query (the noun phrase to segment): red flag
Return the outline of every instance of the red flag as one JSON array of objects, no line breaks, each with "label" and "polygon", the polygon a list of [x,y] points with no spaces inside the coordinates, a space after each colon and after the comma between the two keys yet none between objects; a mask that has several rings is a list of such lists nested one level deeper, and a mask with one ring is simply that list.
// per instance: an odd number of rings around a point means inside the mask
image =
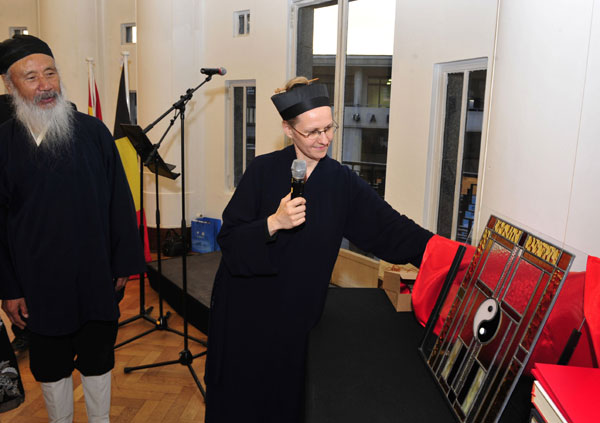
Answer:
[{"label": "red flag", "polygon": [[600,258],[589,255],[588,258],[585,278],[584,295],[584,313],[592,339],[593,347],[595,351],[596,361],[600,363]]},{"label": "red flag", "polygon": [[[90,80],[88,86],[88,114],[96,117],[102,121],[102,115],[100,101],[97,86],[93,77],[93,75],[90,75]],[[92,84],[94,89],[92,91]]]}]

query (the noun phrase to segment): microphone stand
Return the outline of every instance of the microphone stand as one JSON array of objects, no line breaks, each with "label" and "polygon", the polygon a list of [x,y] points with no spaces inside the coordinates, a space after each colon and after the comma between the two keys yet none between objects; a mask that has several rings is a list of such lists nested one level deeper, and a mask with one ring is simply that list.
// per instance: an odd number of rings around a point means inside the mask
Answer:
[{"label": "microphone stand", "polygon": [[[164,113],[159,117],[144,130],[145,133],[152,129],[156,124],[172,111],[178,109],[167,131],[171,128],[174,121],[178,118],[180,119],[181,165],[181,234],[183,243],[187,250],[187,227],[185,209],[185,153],[184,149],[185,145],[185,114],[186,106],[196,90],[212,79],[212,75],[208,75],[203,82],[193,89],[188,89],[185,94]],[[135,370],[164,366],[178,363],[187,366],[204,399],[205,397],[205,391],[201,384],[199,379],[192,366],[193,360],[206,354],[206,350],[197,354],[192,354],[188,347],[188,342],[189,338],[188,331],[187,306],[187,251],[182,256],[182,314],[184,322],[184,330],[183,335],[184,343],[183,350],[179,352],[179,359],[157,363],[132,367],[125,367],[123,372],[128,373]],[[153,159],[158,150],[160,143],[156,143],[149,156]],[[200,342],[205,346],[206,342]]]},{"label": "microphone stand", "polygon": [[[157,319],[152,319],[146,316],[144,318],[153,324],[153,327],[114,346],[114,350],[153,332],[159,330],[166,330],[184,337],[183,333],[168,326],[168,322],[171,312],[164,313],[162,291],[162,268],[160,224],[159,189],[159,178],[160,170],[164,170],[163,166],[167,167],[167,172],[161,174],[174,180],[180,174],[173,174],[168,169],[170,165],[162,165],[160,156],[158,150],[163,141],[178,117],[177,113],[170,121],[170,123],[157,144],[153,145],[149,153],[145,147],[140,148],[135,141],[140,142],[137,138],[137,132],[130,133],[126,124],[123,129],[134,145],[140,149],[138,153],[142,159],[141,163],[140,190],[143,199],[143,166],[147,166],[155,175],[156,220],[157,224],[157,228],[156,236],[158,249],[157,254],[158,289],[159,303],[159,315]],[[120,325],[126,324],[138,318],[138,315],[121,323]],[[206,345],[200,339],[190,336],[189,338],[201,344]],[[147,139],[144,134],[150,129],[142,130],[140,127],[140,133]],[[141,285],[140,294],[143,299],[143,285]],[[140,233],[143,238],[143,226],[140,226]],[[143,216],[143,201],[142,202],[140,214]],[[147,313],[149,314],[153,307],[149,307]],[[144,284],[144,279],[140,279],[140,283]],[[143,300],[140,300],[142,305]]]},{"label": "microphone stand", "polygon": [[[153,309],[153,305],[147,308],[145,306],[145,272],[141,272],[139,275],[139,313],[132,317],[118,323],[118,328],[137,320],[141,318],[154,324],[154,320],[149,316]],[[138,228],[140,236],[142,248],[143,252],[145,248],[144,214],[143,189],[143,168],[144,164],[140,162],[140,197],[139,226]],[[135,336],[128,340],[115,345],[114,348],[115,349],[132,341],[142,337],[151,331],[151,330]]]}]

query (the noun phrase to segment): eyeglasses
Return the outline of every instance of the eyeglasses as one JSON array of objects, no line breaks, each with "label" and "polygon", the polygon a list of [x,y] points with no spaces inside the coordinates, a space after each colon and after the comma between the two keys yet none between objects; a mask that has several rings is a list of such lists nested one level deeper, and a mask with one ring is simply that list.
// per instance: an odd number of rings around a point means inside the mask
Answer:
[{"label": "eyeglasses", "polygon": [[294,126],[290,125],[292,129],[305,138],[311,141],[315,141],[319,138],[321,134],[325,134],[329,139],[334,135],[338,128],[338,124],[334,121],[329,125],[322,130],[316,129],[306,134],[301,132],[297,130]]}]

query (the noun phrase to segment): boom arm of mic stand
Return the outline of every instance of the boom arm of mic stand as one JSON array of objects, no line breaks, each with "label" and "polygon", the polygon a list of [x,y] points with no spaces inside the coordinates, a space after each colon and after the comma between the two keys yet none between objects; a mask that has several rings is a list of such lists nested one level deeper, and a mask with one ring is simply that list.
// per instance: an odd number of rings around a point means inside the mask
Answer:
[{"label": "boom arm of mic stand", "polygon": [[179,100],[175,103],[165,112],[143,130],[143,133],[147,133],[149,131],[168,114],[175,109],[180,109],[185,108],[185,106],[193,96],[193,93],[206,83],[212,79],[212,75],[208,75],[203,82],[193,89],[188,89],[185,95],[182,95]]}]

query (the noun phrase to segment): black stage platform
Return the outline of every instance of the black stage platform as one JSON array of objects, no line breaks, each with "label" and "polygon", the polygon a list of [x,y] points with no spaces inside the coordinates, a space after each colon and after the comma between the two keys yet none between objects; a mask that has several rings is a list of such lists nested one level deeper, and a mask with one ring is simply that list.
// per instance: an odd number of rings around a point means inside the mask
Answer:
[{"label": "black stage platform", "polygon": [[[221,252],[203,254],[193,254],[186,257],[188,297],[187,310],[189,323],[204,333],[208,333],[208,318],[213,281],[221,259]],[[162,259],[162,284],[161,289],[163,298],[177,313],[182,314],[182,261],[181,257]],[[150,285],[155,291],[159,291],[158,262],[150,262],[148,268],[148,276]]]},{"label": "black stage platform", "polygon": [[[420,423],[451,423],[457,421],[420,355],[418,350],[424,331],[411,312],[395,312],[383,290],[374,288],[330,288],[323,317],[310,334],[307,364],[305,419],[306,423],[397,423],[401,422]],[[503,423],[526,423],[529,416],[532,379],[522,378],[500,420]]]}]

